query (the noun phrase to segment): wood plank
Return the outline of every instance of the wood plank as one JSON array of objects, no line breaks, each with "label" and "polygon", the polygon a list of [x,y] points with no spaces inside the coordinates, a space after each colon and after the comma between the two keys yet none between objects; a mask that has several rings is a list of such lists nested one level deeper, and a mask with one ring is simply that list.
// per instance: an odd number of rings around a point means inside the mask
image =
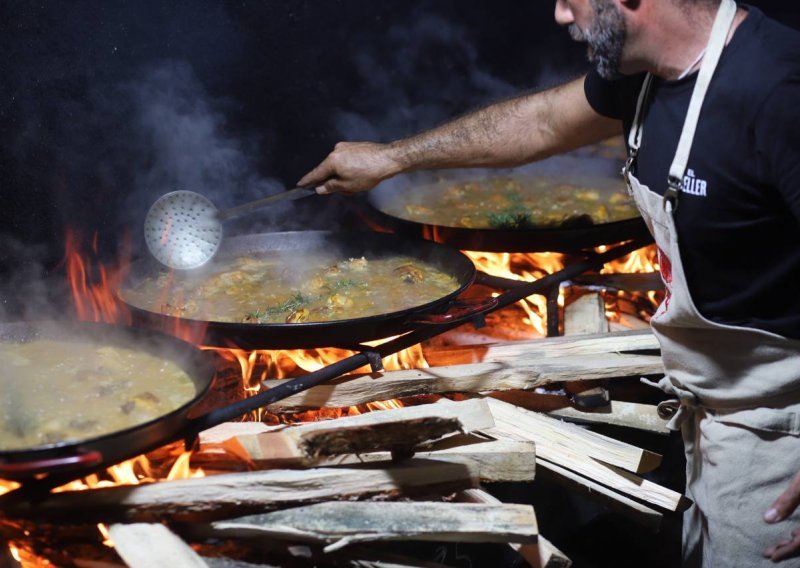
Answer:
[{"label": "wood plank", "polygon": [[117,552],[130,568],[151,568],[155,566],[168,566],[172,568],[207,568],[207,564],[202,559],[192,548],[162,524],[136,523],[134,524],[114,524],[109,527],[109,535]]},{"label": "wood plank", "polygon": [[[570,568],[572,564],[571,560],[539,533],[536,543],[521,544],[517,543],[509,543],[510,547],[517,551],[528,563],[532,568]],[[500,504],[501,501],[481,488],[460,491],[455,498],[460,501],[475,503]]]},{"label": "wood plank", "polygon": [[661,456],[657,454],[557,419],[524,409],[500,400],[489,398],[487,400],[497,423],[512,425],[517,429],[522,428],[530,432],[537,444],[566,448],[575,453],[582,454],[635,473],[653,471],[661,462]]},{"label": "wood plank", "polygon": [[[475,393],[521,389],[528,390],[554,382],[590,380],[660,374],[664,372],[660,356],[609,353],[592,355],[567,355],[556,358],[538,358],[534,355],[528,355],[512,362],[487,362],[409,370],[387,371],[377,377],[373,375],[351,377],[333,380],[277,402],[267,408],[273,412],[286,412],[309,408],[332,407],[346,407],[374,401],[395,399],[424,394],[440,394],[456,392]],[[266,387],[276,386],[280,381],[263,381]]]},{"label": "wood plank", "polygon": [[219,538],[246,537],[291,539],[327,543],[326,552],[334,551],[353,543],[376,541],[408,540],[446,542],[536,542],[537,526],[533,508],[527,505],[444,503],[436,502],[327,502],[306,506],[215,522],[210,525],[210,531],[202,535]]},{"label": "wood plank", "polygon": [[34,518],[40,522],[53,519],[74,523],[85,522],[145,521],[150,522],[163,519],[192,521],[213,519],[322,501],[397,497],[456,491],[477,486],[477,472],[466,465],[452,462],[414,459],[389,467],[372,466],[248,472],[130,486],[121,486],[50,494],[43,502],[13,501],[0,497],[0,507],[7,518]]}]

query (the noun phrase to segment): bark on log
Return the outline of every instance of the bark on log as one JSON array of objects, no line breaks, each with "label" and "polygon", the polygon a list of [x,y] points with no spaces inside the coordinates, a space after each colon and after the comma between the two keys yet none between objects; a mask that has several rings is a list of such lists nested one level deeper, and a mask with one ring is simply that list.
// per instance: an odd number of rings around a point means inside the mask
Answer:
[{"label": "bark on log", "polygon": [[321,457],[386,450],[399,455],[411,455],[415,446],[461,432],[469,432],[490,427],[495,424],[486,401],[475,399],[448,406],[444,412],[440,406],[426,405],[379,411],[327,421],[309,423],[288,427],[282,430],[253,435],[240,435],[227,442],[226,446],[231,452],[277,463],[284,461],[289,464],[310,465]]},{"label": "bark on log", "polygon": [[[507,362],[488,362],[410,370],[388,371],[377,377],[371,375],[333,380],[269,405],[270,412],[287,412],[309,408],[332,407],[346,407],[378,400],[387,400],[426,394],[442,394],[456,392],[475,393],[510,390],[530,390],[543,385],[557,382],[590,380],[660,374],[664,372],[660,356],[613,353],[589,355],[574,355],[539,359],[534,355]],[[266,387],[276,386],[281,381],[264,381]]]},{"label": "bark on log", "polygon": [[151,522],[164,519],[193,521],[206,520],[338,499],[362,499],[447,493],[477,486],[477,472],[464,464],[450,462],[414,459],[388,468],[370,466],[343,468],[323,468],[308,470],[281,470],[239,473],[131,486],[123,486],[49,494],[43,502],[22,501],[19,495],[0,497],[0,507],[7,518],[34,518],[40,521],[51,519],[74,523],[93,521],[97,522],[134,521]]},{"label": "bark on log", "polygon": [[353,543],[375,541],[411,540],[445,542],[535,542],[537,537],[536,517],[530,505],[444,503],[436,502],[387,502],[381,503],[359,502],[329,502],[268,513],[215,522],[211,524],[208,533],[201,529],[203,536],[222,538],[263,537],[327,543],[326,552],[336,550]]}]

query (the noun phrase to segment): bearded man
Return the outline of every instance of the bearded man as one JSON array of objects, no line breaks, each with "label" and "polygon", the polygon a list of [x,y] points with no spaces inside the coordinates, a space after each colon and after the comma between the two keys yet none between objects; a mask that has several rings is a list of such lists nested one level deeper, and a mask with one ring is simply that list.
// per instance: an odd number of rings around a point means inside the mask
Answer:
[{"label": "bearded man", "polygon": [[660,405],[670,416],[669,427],[682,430],[687,459],[687,494],[695,503],[684,516],[683,560],[686,566],[751,567],[796,557],[800,552],[797,506],[800,498],[800,288],[800,35],[752,8],[729,0],[556,0],[555,18],[577,40],[586,42],[594,69],[585,77],[551,90],[501,102],[426,132],[388,144],[342,143],[298,184],[317,187],[319,193],[363,191],[396,174],[421,169],[455,167],[509,167],[531,162],[625,133],[629,156],[622,174],[656,242],[667,295],[651,322],[661,345],[666,375],[658,386],[675,398]]}]

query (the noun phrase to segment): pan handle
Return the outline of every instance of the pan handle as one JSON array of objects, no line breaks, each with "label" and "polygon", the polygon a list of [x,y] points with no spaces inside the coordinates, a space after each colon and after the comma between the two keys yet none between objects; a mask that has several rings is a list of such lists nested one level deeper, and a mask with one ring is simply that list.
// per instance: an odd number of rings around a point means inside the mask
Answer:
[{"label": "pan handle", "polygon": [[12,479],[17,476],[41,473],[51,473],[63,469],[70,469],[82,467],[89,467],[97,465],[101,463],[103,459],[102,454],[96,450],[83,453],[62,457],[48,458],[32,461],[12,463],[0,463],[0,477],[7,477]]},{"label": "pan handle", "polygon": [[423,314],[415,316],[411,321],[414,323],[425,324],[439,324],[452,323],[469,319],[475,316],[491,310],[498,305],[498,299],[495,297],[485,298],[459,299],[451,303],[447,312],[440,314]]}]

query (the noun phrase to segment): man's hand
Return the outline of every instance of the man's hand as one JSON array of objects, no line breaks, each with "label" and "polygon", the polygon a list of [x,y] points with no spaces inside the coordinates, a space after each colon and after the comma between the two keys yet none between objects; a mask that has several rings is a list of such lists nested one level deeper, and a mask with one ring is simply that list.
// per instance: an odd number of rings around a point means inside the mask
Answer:
[{"label": "man's hand", "polygon": [[337,192],[351,193],[369,190],[382,181],[400,172],[402,168],[392,156],[392,149],[391,145],[363,142],[339,142],[328,156],[315,168],[304,176],[297,184],[301,187],[316,187],[318,193],[323,194]]},{"label": "man's hand", "polygon": [[[784,520],[795,511],[800,503],[800,472],[793,479],[786,491],[783,492],[764,515],[764,520],[769,523],[776,523]],[[764,556],[775,562],[800,555],[800,526],[791,531],[791,538],[773,545],[764,550]]]}]

